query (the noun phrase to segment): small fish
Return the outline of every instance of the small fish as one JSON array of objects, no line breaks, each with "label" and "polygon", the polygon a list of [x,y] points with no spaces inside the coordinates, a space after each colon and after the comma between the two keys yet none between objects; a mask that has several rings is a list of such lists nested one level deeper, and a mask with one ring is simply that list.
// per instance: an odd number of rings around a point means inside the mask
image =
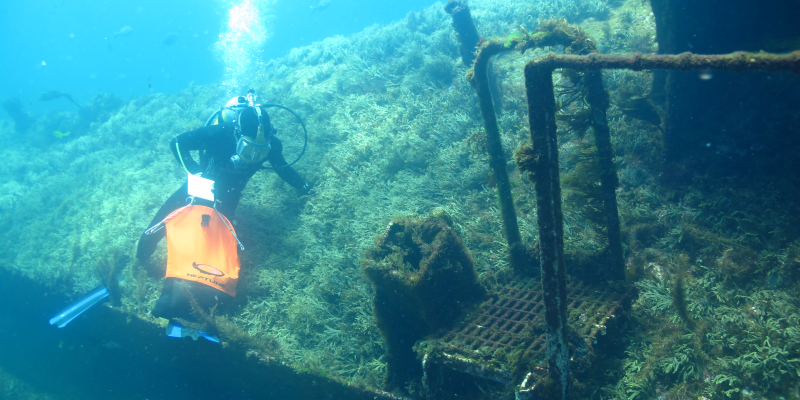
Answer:
[{"label": "small fish", "polygon": [[312,10],[312,15],[313,15],[315,11],[319,10],[321,11],[329,7],[332,2],[332,0],[319,0],[319,1],[316,6],[309,6]]},{"label": "small fish", "polygon": [[118,37],[124,37],[128,36],[134,32],[133,28],[129,26],[123,26],[119,31],[114,34],[113,38],[110,39],[106,38],[108,41],[107,45],[110,52],[113,51],[113,41]]},{"label": "small fish", "polygon": [[162,40],[162,49],[166,47],[168,47],[175,43],[179,39],[180,35],[174,32],[169,32]]},{"label": "small fish", "polygon": [[50,101],[55,100],[60,98],[64,98],[68,100],[79,107],[83,107],[75,101],[70,94],[62,92],[55,90],[56,91],[51,91],[41,94],[38,100],[41,101]]},{"label": "small fish", "polygon": [[128,26],[123,26],[119,31],[114,34],[114,36],[112,40],[117,38],[118,37],[124,37],[128,36],[133,33],[134,29],[132,27]]},{"label": "small fish", "polygon": [[61,139],[70,135],[71,132],[61,133],[63,132],[58,131],[54,131],[54,137]]}]

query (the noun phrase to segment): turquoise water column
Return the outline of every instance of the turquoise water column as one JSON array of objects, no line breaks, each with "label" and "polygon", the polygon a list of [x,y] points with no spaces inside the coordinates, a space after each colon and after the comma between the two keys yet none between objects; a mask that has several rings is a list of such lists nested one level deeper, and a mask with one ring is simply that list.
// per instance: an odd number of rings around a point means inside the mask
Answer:
[{"label": "turquoise water column", "polygon": [[215,49],[225,68],[223,75],[222,85],[226,92],[227,98],[242,95],[255,84],[262,75],[263,65],[261,48],[271,35],[267,23],[268,18],[266,14],[267,4],[266,0],[244,0],[239,2],[223,2],[227,5],[230,5],[226,27],[220,34],[219,38],[215,45]]}]

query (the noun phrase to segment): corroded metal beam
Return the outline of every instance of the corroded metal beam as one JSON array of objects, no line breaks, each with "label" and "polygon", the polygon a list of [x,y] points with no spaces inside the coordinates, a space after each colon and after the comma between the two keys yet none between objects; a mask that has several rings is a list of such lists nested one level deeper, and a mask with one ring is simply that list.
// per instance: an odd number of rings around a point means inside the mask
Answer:
[{"label": "corroded metal beam", "polygon": [[454,0],[449,0],[445,6],[445,11],[450,14],[453,20],[453,27],[456,33],[459,44],[459,49],[464,65],[470,66],[474,58],[474,53],[477,45],[480,39],[472,18],[470,9],[466,1]]},{"label": "corroded metal beam", "polygon": [[[585,56],[548,54],[530,61],[525,68],[525,82],[528,99],[529,122],[535,156],[536,180],[535,184],[540,242],[540,255],[546,312],[547,334],[548,382],[544,382],[544,390],[549,398],[567,399],[570,388],[566,291],[566,270],[564,261],[563,226],[555,115],[556,111],[552,75],[556,68],[568,68],[580,71],[587,71],[588,101],[592,110],[593,125],[598,136],[598,149],[602,138],[608,148],[600,156],[600,160],[609,170],[613,170],[610,145],[605,112],[608,106],[608,99],[603,88],[599,69],[626,69],[637,70],[652,69],[693,70],[701,69],[740,71],[750,70],[761,71],[773,71],[784,70],[800,73],[800,50],[784,55],[738,52],[722,55],[696,55],[689,53],[674,55],[643,55],[639,53],[625,56],[592,54]],[[616,187],[616,176],[607,175],[602,185],[610,187]],[[532,46],[525,43],[513,42],[515,47],[523,50]],[[606,206],[616,206],[616,199],[605,198]],[[607,213],[617,214],[608,208]]]},{"label": "corroded metal beam", "polygon": [[564,257],[563,220],[561,200],[556,119],[556,108],[551,68],[530,63],[525,67],[525,82],[527,94],[530,130],[537,161],[535,175],[536,205],[540,239],[540,256],[547,337],[547,351],[549,386],[545,391],[556,394],[556,398],[567,399],[570,383],[567,310],[566,269]]},{"label": "corroded metal beam", "polygon": [[658,69],[679,70],[683,71],[708,69],[713,70],[744,71],[776,71],[785,70],[800,74],[800,50],[791,53],[782,55],[762,52],[758,53],[738,52],[720,55],[700,55],[687,52],[676,55],[645,55],[638,53],[631,55],[611,55],[591,54],[587,56],[561,55],[551,53],[532,60],[527,64],[542,68],[569,68],[581,71],[604,69],[628,69],[633,70]]},{"label": "corroded metal beam", "polygon": [[502,144],[491,92],[489,87],[488,70],[491,57],[509,50],[501,44],[492,42],[480,50],[474,64],[473,70],[468,73],[468,79],[471,86],[476,90],[487,136],[487,148],[490,158],[489,162],[494,174],[496,182],[504,233],[508,244],[509,262],[515,273],[522,276],[527,276],[535,274],[526,254],[526,248],[522,243],[507,168],[507,162]]},{"label": "corroded metal beam", "polygon": [[591,123],[593,128],[597,149],[600,172],[601,187],[603,194],[603,201],[608,243],[607,254],[607,267],[605,273],[607,279],[621,281],[625,279],[625,269],[620,232],[620,224],[616,194],[618,183],[617,171],[613,161],[614,152],[610,137],[610,130],[607,120],[607,111],[610,103],[608,94],[603,86],[601,71],[586,71],[584,78],[584,83],[586,87],[586,100],[589,105],[591,114]]}]

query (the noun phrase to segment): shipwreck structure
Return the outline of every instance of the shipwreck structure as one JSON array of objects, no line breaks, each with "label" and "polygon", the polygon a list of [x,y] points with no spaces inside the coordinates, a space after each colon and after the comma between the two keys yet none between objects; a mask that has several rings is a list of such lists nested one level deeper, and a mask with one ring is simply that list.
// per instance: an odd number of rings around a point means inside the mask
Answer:
[{"label": "shipwreck structure", "polygon": [[[471,253],[460,237],[456,222],[446,214],[395,217],[361,261],[362,270],[374,287],[373,311],[386,346],[389,391],[359,386],[344,379],[284,362],[278,352],[270,352],[268,343],[256,348],[243,343],[207,348],[211,357],[198,357],[196,347],[164,345],[162,326],[129,315],[117,308],[103,308],[96,324],[68,332],[73,342],[93,348],[92,354],[73,352],[78,360],[97,360],[101,351],[110,350],[169,371],[192,366],[183,383],[201,385],[208,377],[194,372],[219,371],[215,376],[237,390],[226,397],[270,397],[290,399],[402,399],[401,395],[422,399],[566,399],[580,396],[587,381],[604,367],[604,356],[625,352],[620,338],[628,322],[628,311],[637,294],[626,280],[623,238],[616,195],[618,184],[608,119],[609,97],[601,79],[604,69],[655,70],[654,92],[662,93],[667,117],[664,123],[664,183],[679,186],[691,179],[686,170],[720,171],[737,161],[705,152],[708,137],[721,137],[732,147],[750,145],[755,137],[725,137],[700,120],[712,92],[734,93],[729,101],[752,105],[759,99],[747,98],[743,86],[762,83],[768,88],[775,87],[759,74],[763,71],[784,71],[795,82],[800,71],[800,51],[795,51],[800,40],[800,26],[779,0],[758,3],[764,14],[754,16],[739,8],[726,25],[713,24],[714,34],[698,34],[696,21],[721,20],[705,18],[718,11],[710,1],[653,0],[661,55],[602,55],[586,32],[563,21],[545,21],[533,32],[520,31],[508,38],[481,42],[466,2],[450,0],[445,10],[452,15],[462,62],[474,66],[467,77],[477,96],[484,127],[513,278],[488,290],[478,282]],[[564,229],[553,73],[560,68],[574,71],[590,113],[586,115],[595,137],[607,247],[597,258],[601,267],[591,280],[567,274],[569,262],[564,250]],[[525,244],[520,233],[496,113],[498,100],[491,88],[491,63],[499,53],[548,47],[565,50],[532,59],[523,67],[531,145],[516,152],[516,166],[534,180],[539,240]],[[30,299],[24,312],[15,308],[3,316],[15,335],[36,336],[26,323],[32,313],[43,322],[53,301],[67,301],[55,290],[3,269],[0,273],[5,304],[17,304],[21,298]],[[50,347],[10,349],[7,356],[21,358],[35,354],[45,359],[43,376],[79,380],[89,386],[98,383],[69,369],[73,364],[52,349],[61,348],[55,335],[41,339]],[[708,71],[746,79],[722,90],[716,80],[701,93],[687,77],[686,71]],[[741,18],[776,21],[768,27],[754,27]],[[5,105],[11,115],[22,107],[14,100]],[[781,142],[768,132],[767,143],[775,148]],[[119,339],[98,346],[108,334]],[[18,113],[18,129],[29,122]],[[769,171],[771,166],[755,165]]]}]

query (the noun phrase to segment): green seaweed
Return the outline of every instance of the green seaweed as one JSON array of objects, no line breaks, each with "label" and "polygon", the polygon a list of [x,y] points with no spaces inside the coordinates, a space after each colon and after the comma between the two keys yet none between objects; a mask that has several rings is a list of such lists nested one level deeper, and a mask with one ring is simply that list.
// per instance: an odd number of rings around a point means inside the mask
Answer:
[{"label": "green seaweed", "polygon": [[[242,255],[241,308],[213,320],[228,347],[247,352],[265,362],[278,362],[354,385],[384,390],[388,371],[385,344],[372,309],[375,292],[359,266],[362,257],[395,215],[426,215],[437,208],[446,211],[473,260],[476,279],[491,294],[513,279],[490,175],[481,125],[452,28],[438,6],[349,37],[336,37],[293,50],[285,57],[273,60],[253,84],[259,94],[297,110],[308,123],[311,140],[307,156],[296,167],[315,187],[315,193],[302,200],[274,174],[259,172],[245,189],[237,214],[237,231],[248,243]],[[594,398],[745,398],[796,397],[800,354],[799,307],[800,243],[797,230],[800,207],[791,193],[794,175],[771,179],[721,179],[663,166],[663,138],[654,118],[636,118],[625,99],[646,98],[660,114],[660,99],[651,95],[651,72],[604,71],[604,81],[613,101],[608,113],[620,182],[618,195],[628,276],[640,290],[619,355],[589,387]],[[83,293],[112,278],[116,247],[121,259],[132,252],[141,233],[163,201],[186,178],[165,145],[175,135],[198,127],[230,97],[214,84],[188,87],[176,94],[154,94],[127,101],[104,95],[85,105],[81,114],[14,114],[30,141],[20,142],[12,121],[0,120],[0,135],[9,145],[0,147],[0,252],[2,267],[32,278],[63,294]],[[481,33],[489,37],[523,39],[516,26],[536,27],[528,40],[548,46],[572,35],[582,40],[568,51],[576,54],[592,51],[588,36],[603,53],[654,51],[653,20],[647,4],[629,1],[614,4],[608,21],[587,20],[594,2],[538,1],[530,4],[478,0],[470,6],[481,12]],[[564,251],[579,258],[595,254],[605,245],[597,214],[597,170],[592,161],[593,143],[586,126],[582,93],[563,93],[558,137],[562,178],[572,179],[564,209]],[[516,149],[516,162],[506,165],[523,242],[535,249],[538,232],[532,181],[523,178],[536,170],[539,153],[531,146],[521,73],[524,63],[542,49],[527,48],[524,56],[512,52],[494,62],[504,101],[497,122],[506,158]],[[160,294],[161,276],[147,277],[142,266],[132,265],[119,285],[120,311],[161,325],[149,312]],[[278,112],[272,116],[288,154],[298,149],[297,132]],[[516,377],[524,376],[531,367],[518,351],[495,355],[514,366]],[[579,75],[568,72],[554,77],[556,87],[573,88]],[[687,176],[684,186],[665,185],[661,174]],[[166,265],[164,246],[153,256],[154,271]],[[414,268],[403,264],[398,273],[413,281]],[[74,132],[62,141],[53,136],[53,130]],[[567,20],[537,25],[550,17]],[[30,145],[36,145],[37,157],[30,157]]]},{"label": "green seaweed", "polygon": [[362,268],[374,287],[375,295],[373,306],[376,322],[387,345],[387,358],[390,380],[386,383],[391,387],[403,387],[422,375],[421,367],[412,349],[414,343],[428,335],[434,334],[449,328],[473,306],[484,298],[485,290],[477,281],[472,257],[453,227],[455,222],[445,212],[436,212],[424,218],[408,217],[395,217],[382,235],[376,239],[375,247],[368,250],[362,262]]}]

